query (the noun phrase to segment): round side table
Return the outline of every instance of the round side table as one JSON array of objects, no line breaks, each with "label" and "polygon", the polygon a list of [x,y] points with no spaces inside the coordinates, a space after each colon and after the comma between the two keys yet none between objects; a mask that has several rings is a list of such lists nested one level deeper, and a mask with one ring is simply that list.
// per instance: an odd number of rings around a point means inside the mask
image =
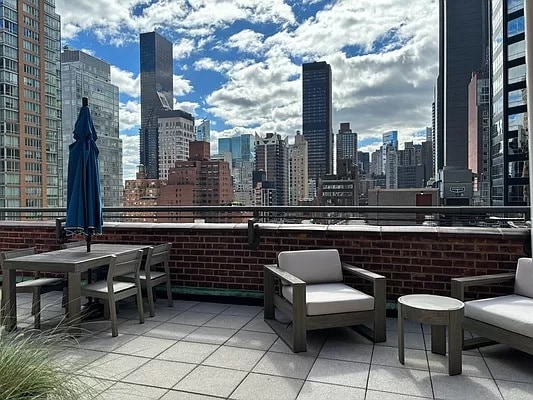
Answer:
[{"label": "round side table", "polygon": [[462,373],[462,347],[463,337],[462,322],[464,311],[464,303],[459,300],[443,296],[424,294],[402,295],[398,300],[398,353],[399,361],[404,365],[404,328],[403,320],[406,319],[414,322],[431,324],[431,350],[433,353],[446,355],[446,326],[448,326],[448,357],[449,375],[456,375]]}]

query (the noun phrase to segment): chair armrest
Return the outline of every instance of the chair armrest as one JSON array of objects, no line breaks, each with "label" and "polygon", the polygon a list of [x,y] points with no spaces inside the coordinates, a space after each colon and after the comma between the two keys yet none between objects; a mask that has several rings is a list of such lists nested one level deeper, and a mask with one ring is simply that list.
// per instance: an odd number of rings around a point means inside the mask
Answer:
[{"label": "chair armrest", "polygon": [[515,279],[515,273],[513,272],[511,273],[503,273],[499,274],[483,275],[467,277],[453,278],[451,280],[451,292],[452,297],[458,299],[462,301],[464,300],[464,293],[465,289],[471,286],[487,285],[512,281]]},{"label": "chair armrest", "polygon": [[282,280],[287,282],[290,286],[301,285],[305,285],[305,282],[297,277],[284,270],[280,269],[277,265],[273,264],[268,265],[264,265],[264,273],[271,273]]},{"label": "chair armrest", "polygon": [[353,266],[349,264],[342,262],[342,266],[343,270],[344,271],[352,275],[354,275],[360,278],[375,282],[376,280],[385,279],[385,277],[376,273],[366,270],[362,268]]}]

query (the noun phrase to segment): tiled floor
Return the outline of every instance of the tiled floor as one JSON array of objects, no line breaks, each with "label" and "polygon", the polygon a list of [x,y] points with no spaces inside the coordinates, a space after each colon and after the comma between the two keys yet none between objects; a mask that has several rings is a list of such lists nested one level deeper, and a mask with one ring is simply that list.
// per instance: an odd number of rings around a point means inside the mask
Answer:
[{"label": "tiled floor", "polygon": [[[441,399],[533,399],[533,356],[499,345],[463,353],[463,375],[451,376],[447,375],[447,358],[428,352],[430,338],[428,327],[407,323],[405,366],[398,363],[396,320],[388,319],[388,342],[375,345],[347,328],[311,332],[308,336],[308,349],[306,353],[293,354],[263,321],[262,307],[182,301],[175,300],[173,308],[167,308],[165,301],[158,301],[155,318],[147,317],[144,325],[138,323],[135,306],[131,303],[123,305],[120,310],[119,337],[111,337],[109,322],[88,322],[79,343],[72,342],[57,357],[83,376],[95,390],[95,399],[157,399],[168,400],[233,399],[268,400],[300,399],[364,399],[368,400]],[[47,295],[43,300],[43,318],[53,325],[61,318],[60,298]],[[29,297],[21,295],[19,302],[23,324],[32,320],[27,317]]]}]

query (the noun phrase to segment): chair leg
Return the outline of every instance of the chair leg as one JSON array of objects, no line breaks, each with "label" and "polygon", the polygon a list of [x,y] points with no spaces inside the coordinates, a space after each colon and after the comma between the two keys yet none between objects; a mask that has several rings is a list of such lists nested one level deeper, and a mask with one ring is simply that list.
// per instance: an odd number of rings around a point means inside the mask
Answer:
[{"label": "chair leg", "polygon": [[116,305],[115,301],[108,301],[109,308],[108,306],[111,322],[112,332],[112,336],[114,337],[118,336],[118,326],[117,320]]},{"label": "chair leg", "polygon": [[167,278],[166,284],[167,294],[168,306],[171,307],[173,307],[173,302],[171,284],[170,279]]},{"label": "chair leg", "polygon": [[[137,296],[137,304],[139,320],[139,323],[142,324],[144,323],[144,313],[142,297],[142,292],[140,286],[138,287]],[[150,298],[150,294],[148,297]]]},{"label": "chair leg", "polygon": [[41,291],[39,287],[35,287],[32,291],[33,294],[32,299],[32,308],[31,312],[34,317],[34,325],[35,329],[40,329],[41,325]]},{"label": "chair leg", "polygon": [[[155,308],[154,301],[155,295],[154,290],[150,282],[147,281],[146,284],[147,297],[149,306],[149,313],[150,317],[154,317],[155,315]],[[142,296],[141,298],[141,304],[142,302]]]}]

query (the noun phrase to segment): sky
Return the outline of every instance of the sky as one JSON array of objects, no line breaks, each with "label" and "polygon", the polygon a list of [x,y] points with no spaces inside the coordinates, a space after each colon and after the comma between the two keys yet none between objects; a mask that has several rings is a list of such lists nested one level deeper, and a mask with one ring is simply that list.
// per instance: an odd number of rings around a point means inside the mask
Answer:
[{"label": "sky", "polygon": [[331,64],[333,87],[333,131],[338,132],[340,122],[350,122],[353,131],[358,132],[359,150],[372,151],[379,147],[383,132],[398,130],[400,146],[405,141],[421,142],[425,137],[425,127],[431,126],[431,106],[438,69],[438,1],[431,0],[156,0],[56,0],[56,11],[62,18],[62,45],[94,55],[111,65],[111,82],[119,87],[120,115],[120,135],[123,140],[124,179],[134,179],[139,161],[140,96],[139,51],[139,34],[155,30],[173,43],[174,73],[174,108],[190,112],[199,121],[205,118],[211,120],[211,152],[216,154],[218,138],[239,134],[276,132],[291,139],[301,127],[301,65],[308,62],[325,61]]}]

